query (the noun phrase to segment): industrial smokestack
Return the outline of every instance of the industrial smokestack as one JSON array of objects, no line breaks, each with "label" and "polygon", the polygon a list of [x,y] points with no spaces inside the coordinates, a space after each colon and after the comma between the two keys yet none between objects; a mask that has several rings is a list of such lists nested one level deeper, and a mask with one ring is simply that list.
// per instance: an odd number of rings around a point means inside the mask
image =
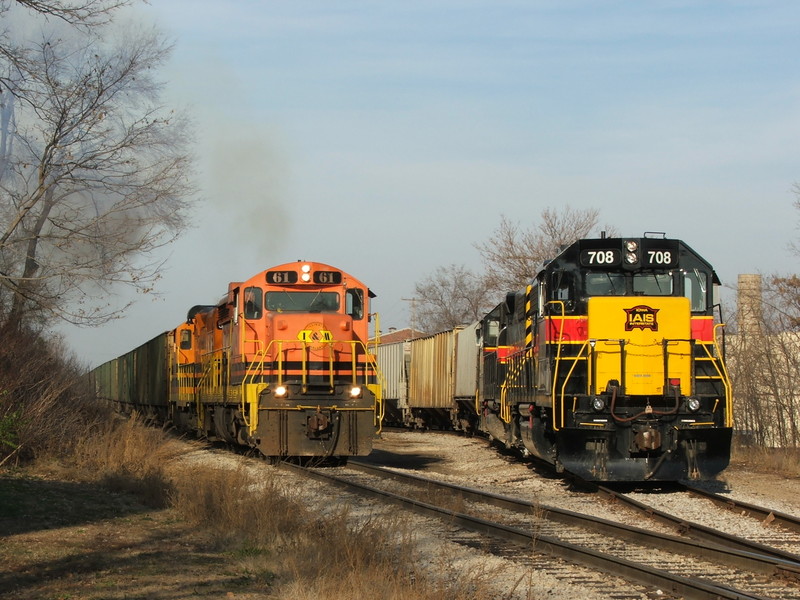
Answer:
[{"label": "industrial smokestack", "polygon": [[741,334],[750,335],[755,335],[759,334],[761,330],[762,314],[762,280],[761,275],[755,274],[740,274],[738,277],[738,321]]}]

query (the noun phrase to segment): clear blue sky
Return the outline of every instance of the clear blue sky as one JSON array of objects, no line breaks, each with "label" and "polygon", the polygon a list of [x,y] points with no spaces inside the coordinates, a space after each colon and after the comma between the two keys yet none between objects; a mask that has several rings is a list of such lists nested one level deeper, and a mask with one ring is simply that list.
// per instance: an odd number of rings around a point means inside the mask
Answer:
[{"label": "clear blue sky", "polygon": [[80,356],[93,365],[123,352],[180,323],[190,305],[218,301],[228,284],[275,264],[300,259],[325,261],[353,273],[374,288],[383,326],[407,327],[414,284],[439,267],[454,263],[482,269],[475,243],[487,242],[503,215],[531,228],[544,207],[599,208],[602,220],[629,236],[657,230],[686,241],[714,264],[724,283],[735,286],[737,273],[797,272],[797,260],[786,247],[800,237],[792,187],[800,177],[800,1],[459,1],[159,0],[137,10],[175,39],[175,54],[164,74],[168,101],[188,107],[198,125],[199,182],[205,200],[195,213],[196,228],[175,245],[158,287],[162,299],[141,298],[125,318],[99,330],[68,333]]}]

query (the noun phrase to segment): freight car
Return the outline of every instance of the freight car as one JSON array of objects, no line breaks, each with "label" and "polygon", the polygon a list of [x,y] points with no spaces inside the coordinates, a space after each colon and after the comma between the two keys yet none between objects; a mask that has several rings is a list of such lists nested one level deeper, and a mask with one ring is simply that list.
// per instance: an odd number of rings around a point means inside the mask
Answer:
[{"label": "freight car", "polygon": [[382,411],[380,378],[373,348],[369,343],[370,299],[375,296],[364,284],[347,273],[322,263],[300,261],[272,267],[245,281],[230,283],[226,294],[217,304],[192,306],[185,322],[119,357],[100,365],[90,373],[99,397],[113,401],[126,411],[137,411],[147,417],[209,439],[255,448],[274,462],[289,457],[320,457],[343,462],[348,456],[369,454],[375,435],[380,430]]},{"label": "freight car", "polygon": [[[544,266],[527,288],[511,293],[484,318],[469,327],[407,342],[406,398],[386,398],[404,414],[407,425],[429,425],[448,413],[453,427],[469,430],[471,426],[507,446],[546,460],[556,467],[590,480],[627,481],[697,479],[712,478],[728,465],[733,423],[731,388],[723,356],[718,302],[714,296],[720,282],[711,265],[684,242],[652,233],[640,238],[582,239],[568,246]],[[418,394],[412,389],[420,378],[438,381],[453,389],[456,381],[473,386],[473,403],[464,395],[440,396],[425,388]],[[423,347],[440,339],[463,337],[463,343],[442,348],[442,356],[428,355]],[[476,362],[463,377],[457,370],[470,360]],[[379,353],[379,362],[389,356]]]},{"label": "freight car", "polygon": [[378,363],[385,378],[384,397],[388,424],[419,429],[445,429],[454,428],[465,431],[472,431],[476,428],[478,412],[475,408],[478,380],[478,352],[477,337],[480,333],[480,321],[469,325],[410,340],[379,345],[377,351]]}]

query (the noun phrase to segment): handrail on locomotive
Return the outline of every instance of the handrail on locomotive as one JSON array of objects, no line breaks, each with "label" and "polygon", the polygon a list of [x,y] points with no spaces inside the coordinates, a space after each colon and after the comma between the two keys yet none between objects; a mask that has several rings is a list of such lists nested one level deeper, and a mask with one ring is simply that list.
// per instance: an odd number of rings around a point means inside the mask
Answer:
[{"label": "handrail on locomotive", "polygon": [[[311,348],[311,343],[304,340],[292,340],[272,339],[265,348],[256,351],[242,382],[242,405],[243,415],[248,413],[254,415],[252,424],[248,425],[254,430],[257,426],[258,396],[262,391],[270,388],[270,382],[257,381],[257,378],[276,376],[275,387],[283,385],[287,370],[284,366],[284,356],[291,350],[302,349],[301,374],[301,385],[304,392],[308,386],[308,354]],[[375,357],[368,352],[368,345],[360,340],[327,340],[313,342],[330,346],[328,361],[329,367],[328,384],[332,392],[335,387],[335,357],[337,352],[351,356],[350,370],[351,384],[355,386],[362,385],[376,392],[375,425],[380,426],[381,404],[380,389],[372,380],[378,377],[380,372]],[[277,369],[264,368],[264,364],[271,356],[275,356],[277,361]],[[333,405],[336,410],[365,410],[361,408],[352,408]],[[334,349],[337,344],[351,347],[349,352]],[[299,404],[291,408],[295,411],[314,407]],[[358,356],[365,356],[365,362],[358,363]],[[250,404],[250,411],[245,411],[245,403]],[[363,354],[357,351],[363,348]],[[359,377],[363,377],[363,381],[359,382]],[[258,386],[255,392],[253,386]]]}]

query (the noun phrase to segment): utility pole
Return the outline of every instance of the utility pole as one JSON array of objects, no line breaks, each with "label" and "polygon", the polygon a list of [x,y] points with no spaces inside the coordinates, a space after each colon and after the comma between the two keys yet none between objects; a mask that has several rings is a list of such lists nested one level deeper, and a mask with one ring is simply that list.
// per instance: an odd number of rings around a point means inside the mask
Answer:
[{"label": "utility pole", "polygon": [[410,302],[410,323],[412,338],[416,337],[416,310],[418,299],[416,298],[400,298],[404,301]]}]

